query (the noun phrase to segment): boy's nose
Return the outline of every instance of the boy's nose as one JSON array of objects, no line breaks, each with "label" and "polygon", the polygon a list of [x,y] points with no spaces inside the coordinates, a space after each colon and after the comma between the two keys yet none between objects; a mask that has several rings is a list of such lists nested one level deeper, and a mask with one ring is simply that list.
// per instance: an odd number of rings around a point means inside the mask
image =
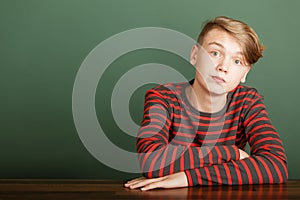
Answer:
[{"label": "boy's nose", "polygon": [[226,62],[225,61],[224,59],[223,61],[219,62],[217,66],[217,71],[218,71],[226,73],[228,72],[228,65],[230,65]]},{"label": "boy's nose", "polygon": [[219,63],[217,67],[217,70],[221,72],[227,73],[228,71],[227,63],[226,65],[223,61],[222,63]]}]

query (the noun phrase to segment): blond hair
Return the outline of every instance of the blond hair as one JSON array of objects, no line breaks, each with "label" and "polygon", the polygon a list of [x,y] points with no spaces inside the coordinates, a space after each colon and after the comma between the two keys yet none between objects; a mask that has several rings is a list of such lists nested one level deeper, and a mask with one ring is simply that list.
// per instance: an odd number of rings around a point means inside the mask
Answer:
[{"label": "blond hair", "polygon": [[259,41],[259,39],[257,35],[253,29],[245,23],[241,21],[230,18],[223,16],[219,16],[212,20],[207,22],[199,35],[197,40],[199,44],[202,44],[205,37],[208,32],[213,29],[217,28],[225,31],[235,38],[239,43],[241,46],[243,54],[247,63],[252,64],[257,63],[258,59],[262,57],[262,52],[263,52],[265,48]]}]

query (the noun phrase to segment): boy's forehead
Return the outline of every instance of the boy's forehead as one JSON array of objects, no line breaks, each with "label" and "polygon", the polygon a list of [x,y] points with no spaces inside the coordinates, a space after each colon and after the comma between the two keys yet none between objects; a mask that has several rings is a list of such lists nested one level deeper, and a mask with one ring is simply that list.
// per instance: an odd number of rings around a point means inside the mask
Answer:
[{"label": "boy's forehead", "polygon": [[229,48],[235,51],[236,52],[241,53],[242,51],[241,45],[240,44],[237,39],[224,30],[217,28],[215,28],[206,33],[206,34],[203,39],[203,44],[201,45],[206,46],[213,45],[218,46],[224,48]]}]

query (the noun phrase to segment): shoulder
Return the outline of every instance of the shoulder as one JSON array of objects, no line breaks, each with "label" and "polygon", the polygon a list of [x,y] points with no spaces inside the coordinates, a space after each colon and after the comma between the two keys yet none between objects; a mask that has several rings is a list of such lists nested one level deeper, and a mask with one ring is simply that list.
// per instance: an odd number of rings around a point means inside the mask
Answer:
[{"label": "shoulder", "polygon": [[241,100],[245,99],[244,100],[252,102],[255,101],[264,99],[262,98],[264,97],[260,94],[259,94],[258,90],[253,87],[241,85],[238,85],[234,90],[229,93],[229,97],[233,100],[236,101]]},{"label": "shoulder", "polygon": [[229,93],[229,100],[228,98],[229,104],[228,108],[231,112],[231,110],[240,110],[241,114],[243,118],[254,112],[257,112],[258,110],[265,109],[265,106],[263,102],[263,98],[255,88],[247,86],[239,85],[234,90]]},{"label": "shoulder", "polygon": [[157,86],[147,91],[145,97],[145,102],[148,103],[153,104],[157,103],[161,104],[170,109],[181,105],[182,101],[182,91],[184,91],[184,88],[190,83],[188,82],[181,82],[179,83],[168,83],[160,85]]},{"label": "shoulder", "polygon": [[181,96],[183,89],[188,84],[190,84],[187,82],[182,82],[178,83],[168,83],[159,85],[151,89],[146,92],[146,96],[150,95],[151,94],[156,96],[160,96],[162,98],[167,99],[171,98],[175,98],[179,96]]},{"label": "shoulder", "polygon": [[187,84],[190,84],[187,82],[183,82],[179,83],[170,83],[159,85],[151,89],[146,91],[145,100],[145,107],[153,105],[159,105],[164,107],[169,113],[173,113],[173,108],[180,105],[181,99],[181,94],[184,88]]}]

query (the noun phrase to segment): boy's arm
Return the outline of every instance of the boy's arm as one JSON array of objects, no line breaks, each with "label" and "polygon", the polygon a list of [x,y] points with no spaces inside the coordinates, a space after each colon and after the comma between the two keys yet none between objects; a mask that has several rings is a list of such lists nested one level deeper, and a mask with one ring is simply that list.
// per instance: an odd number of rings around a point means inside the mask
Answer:
[{"label": "boy's arm", "polygon": [[201,167],[196,169],[185,170],[189,185],[210,185],[225,184],[232,185],[251,184],[274,183],[281,183],[286,181],[288,177],[287,164],[286,156],[279,136],[269,119],[264,105],[261,98],[257,98],[248,110],[243,116],[244,120],[243,125],[245,129],[247,139],[250,145],[251,156],[242,160],[235,161],[235,160],[217,165]]},{"label": "boy's arm", "polygon": [[[182,145],[176,145],[169,141],[169,133],[171,126],[171,109],[169,104],[167,103],[162,95],[156,91],[150,91],[147,92],[145,102],[144,117],[138,133],[137,144],[137,150],[139,154],[139,160],[144,176],[148,178],[159,177],[175,173],[175,172],[219,164],[233,160],[239,160],[239,149],[234,145],[229,145],[209,147],[190,146]],[[187,142],[192,143],[194,136]]]}]

